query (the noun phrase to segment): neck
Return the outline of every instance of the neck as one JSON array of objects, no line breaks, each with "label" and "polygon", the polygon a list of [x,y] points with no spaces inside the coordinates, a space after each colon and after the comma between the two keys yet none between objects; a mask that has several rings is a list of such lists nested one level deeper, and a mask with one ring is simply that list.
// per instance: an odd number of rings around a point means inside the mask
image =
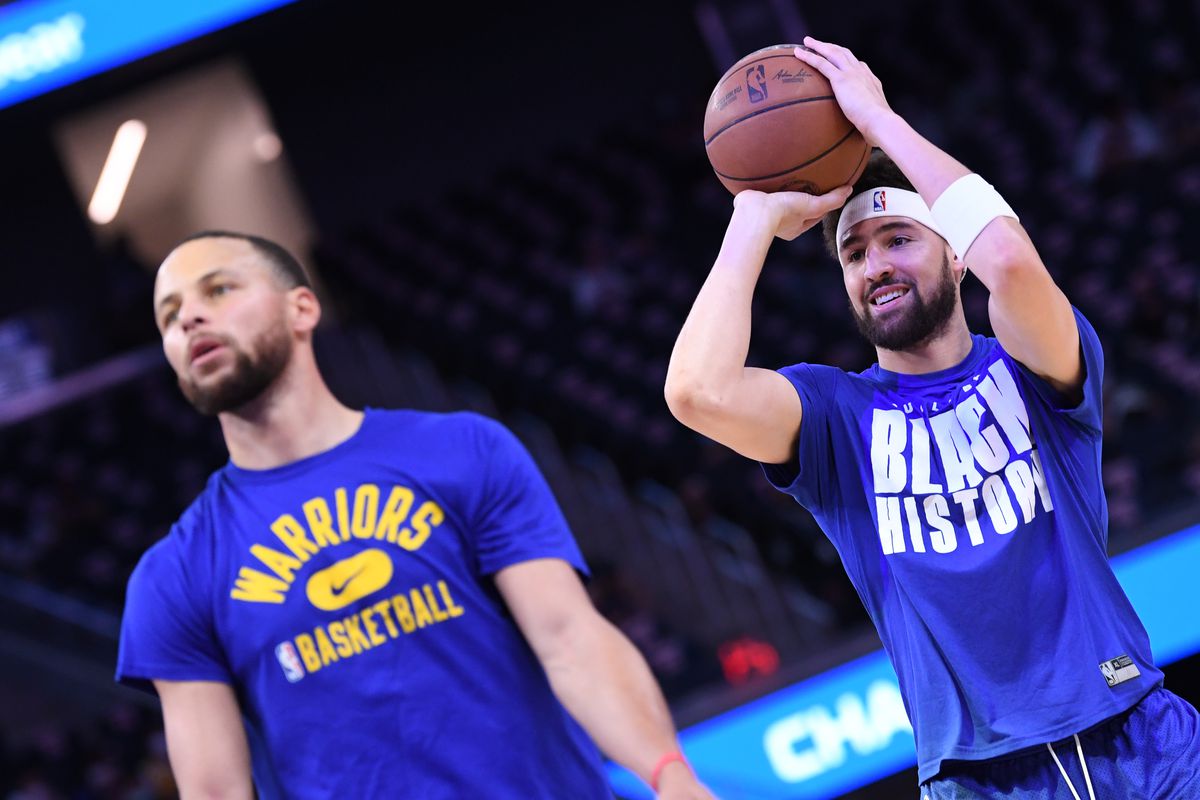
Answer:
[{"label": "neck", "polygon": [[321,377],[311,353],[297,349],[291,363],[269,388],[253,401],[240,408],[219,414],[219,419],[231,460],[238,467],[258,470],[274,468],[325,451],[350,438],[359,428],[364,413],[346,407],[334,397]]},{"label": "neck", "polygon": [[958,313],[948,322],[947,327],[925,341],[903,351],[894,351],[876,347],[879,366],[892,372],[907,374],[925,374],[939,371],[953,367],[962,362],[970,353],[972,346],[971,336],[962,313]]}]

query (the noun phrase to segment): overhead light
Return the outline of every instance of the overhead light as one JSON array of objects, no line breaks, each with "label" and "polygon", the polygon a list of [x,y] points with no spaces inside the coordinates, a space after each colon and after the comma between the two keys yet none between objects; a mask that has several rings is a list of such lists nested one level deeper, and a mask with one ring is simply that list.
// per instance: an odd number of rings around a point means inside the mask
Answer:
[{"label": "overhead light", "polygon": [[98,180],[96,187],[88,208],[88,216],[95,224],[104,225],[112,221],[118,212],[147,135],[147,126],[141,120],[128,120],[117,129],[111,148]]}]

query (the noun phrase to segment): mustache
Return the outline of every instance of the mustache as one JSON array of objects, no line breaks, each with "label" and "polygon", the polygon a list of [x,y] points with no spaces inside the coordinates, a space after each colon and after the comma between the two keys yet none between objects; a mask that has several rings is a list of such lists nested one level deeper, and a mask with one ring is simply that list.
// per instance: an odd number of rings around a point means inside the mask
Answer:
[{"label": "mustache", "polygon": [[888,278],[871,284],[866,289],[862,297],[864,302],[868,302],[871,295],[880,289],[892,286],[900,286],[907,287],[911,289],[911,285],[904,281],[893,278]]}]

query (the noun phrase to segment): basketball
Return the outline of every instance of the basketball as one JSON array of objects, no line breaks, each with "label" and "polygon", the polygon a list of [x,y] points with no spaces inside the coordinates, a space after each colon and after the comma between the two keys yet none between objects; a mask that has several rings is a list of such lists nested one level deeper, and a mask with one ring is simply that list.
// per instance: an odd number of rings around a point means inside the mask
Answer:
[{"label": "basketball", "polygon": [[741,59],[722,76],[711,96],[705,114],[703,134],[708,158],[721,183],[734,194],[747,189],[763,191],[798,191],[818,195],[844,184],[853,184],[865,167],[870,149],[862,135],[849,122],[837,104],[828,79],[793,55],[796,45],[786,44],[763,48]]}]

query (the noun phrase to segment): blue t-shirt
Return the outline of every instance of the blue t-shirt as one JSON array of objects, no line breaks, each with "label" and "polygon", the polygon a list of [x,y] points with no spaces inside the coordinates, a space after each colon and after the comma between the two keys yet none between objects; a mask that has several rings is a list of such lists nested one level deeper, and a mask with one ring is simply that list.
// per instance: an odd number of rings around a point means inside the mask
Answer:
[{"label": "blue t-shirt", "polygon": [[527,453],[507,428],[477,415],[368,410],[356,435],[328,451],[271,470],[251,471],[227,464],[166,536],[146,553],[130,578],[117,667],[118,680],[145,687],[150,679],[220,681],[235,687],[244,718],[260,798],[561,798],[611,798],[597,748],[553,695],[544,671],[508,613],[489,576],[515,563],[541,558],[560,558],[586,574],[583,558],[546,483]]},{"label": "blue t-shirt", "polygon": [[995,339],[975,335],[970,355],[956,367],[924,375],[897,374],[875,366],[857,375],[827,366],[800,364],[780,370],[796,387],[803,406],[797,463],[764,466],[769,479],[811,511],[838,551],[895,668],[916,739],[921,782],[934,778],[945,760],[983,760],[1069,736],[1132,706],[1163,679],[1152,662],[1148,636],[1107,563],[1107,510],[1101,475],[1101,393],[1104,356],[1092,326],[1076,311],[1086,375],[1082,400],[1073,406],[1003,350]]}]

